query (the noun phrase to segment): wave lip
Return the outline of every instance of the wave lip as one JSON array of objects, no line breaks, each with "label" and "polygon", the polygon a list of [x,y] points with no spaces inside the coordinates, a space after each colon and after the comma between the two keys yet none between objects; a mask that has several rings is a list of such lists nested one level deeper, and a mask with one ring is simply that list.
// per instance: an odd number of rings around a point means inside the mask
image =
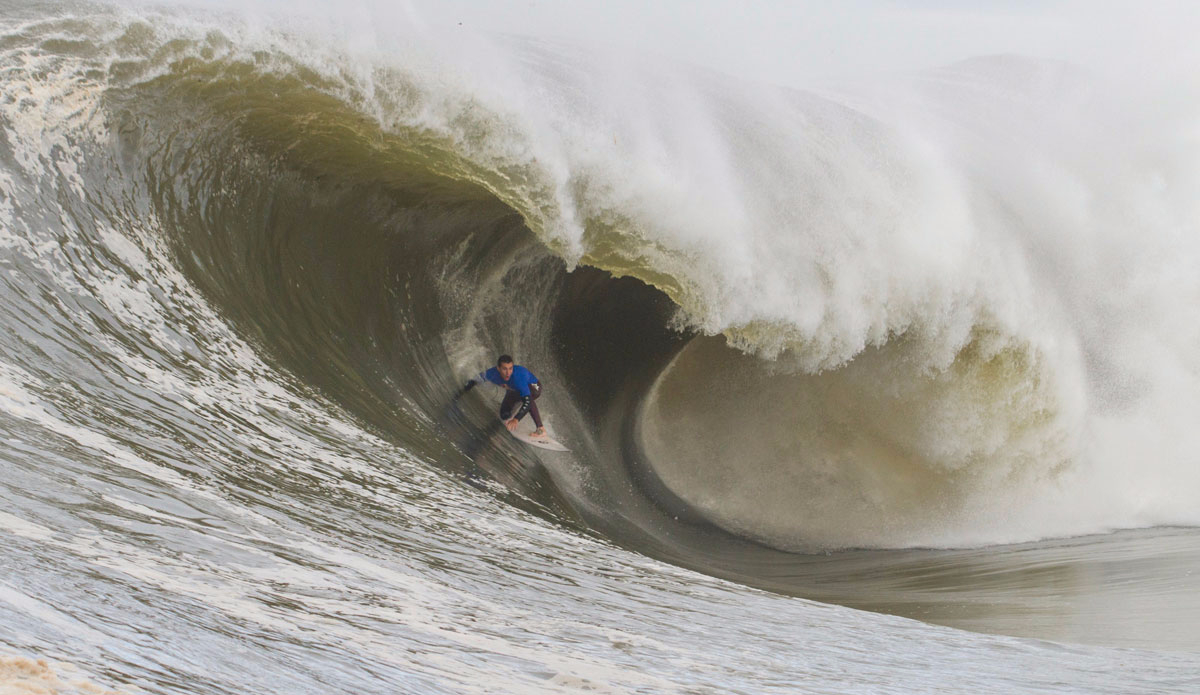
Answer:
[{"label": "wave lip", "polygon": [[[127,298],[157,262],[173,280],[119,311],[184,301],[177,287],[194,285],[188,307],[212,305],[212,316],[160,321],[152,333],[175,346],[160,360],[187,372],[207,358],[186,321],[230,323],[273,367],[422,460],[456,476],[477,465],[506,484],[505,500],[570,524],[586,524],[632,549],[759,585],[809,559],[772,551],[983,545],[1152,524],[1195,524],[1196,385],[1193,250],[1177,223],[1195,208],[1131,150],[1100,176],[1080,154],[1105,124],[1066,138],[1041,92],[1013,92],[1023,81],[994,79],[990,61],[920,78],[909,93],[836,98],[748,85],[667,65],[615,74],[590,58],[525,44],[500,47],[490,86],[453,61],[425,73],[393,55],[357,56],[250,30],[108,18],[92,57],[35,61],[11,73],[57,98],[58,131],[40,131],[39,111],[5,103],[8,180],[45,186],[45,201],[76,194],[113,219],[127,220],[131,200],[139,221],[78,242],[132,275]],[[563,466],[489,438],[492,403],[471,400],[462,412],[441,419],[447,396],[499,348],[515,353],[551,385],[545,406],[578,455]],[[246,375],[247,347],[225,360],[219,367],[253,382],[268,366]],[[47,275],[68,285],[79,275],[64,254]],[[1031,135],[1006,129],[1013,112],[1040,127]],[[1136,217],[1146,235],[1133,242],[1121,230]],[[62,69],[42,85],[36,67]]]},{"label": "wave lip", "polygon": [[[853,95],[821,95],[754,85],[668,63],[611,66],[602,57],[519,40],[498,40],[486,66],[423,40],[399,56],[359,57],[300,42],[281,50],[275,36],[233,26],[226,37],[181,23],[168,29],[131,28],[113,43],[117,51],[139,50],[143,61],[116,73],[134,106],[159,100],[209,117],[172,143],[176,155],[238,162],[230,171],[163,169],[161,185],[180,227],[180,258],[210,258],[189,271],[313,378],[378,423],[386,423],[389,400],[406,399],[415,413],[435,407],[432,396],[503,344],[561,384],[593,395],[557,402],[567,427],[604,463],[641,459],[724,528],[786,548],[1005,542],[1159,522],[1196,523],[1184,493],[1197,482],[1181,463],[1196,443],[1174,404],[1196,402],[1200,372],[1186,357],[1196,338],[1173,330],[1196,314],[1200,287],[1180,271],[1197,252],[1179,239],[1176,223],[1196,206],[1152,182],[1165,165],[1187,172],[1186,163],[1160,156],[1182,134],[1147,123],[1145,144],[1114,151],[1104,174],[1085,153],[1107,144],[1122,113],[1099,89],[1103,83],[1074,69],[1008,57],[972,61]],[[674,360],[661,377],[631,368],[618,389],[594,390],[571,351],[612,362],[564,332],[609,289],[573,291],[593,283],[568,275],[581,265],[640,280],[662,291],[677,308],[667,313],[648,291],[634,314],[659,317],[683,335],[719,336],[747,356],[709,354],[739,375],[736,385],[757,385],[729,410],[752,413],[770,392],[780,421],[720,429],[706,418],[723,410],[719,394],[667,395],[711,344],[701,339],[676,359],[671,351],[627,354],[655,366]],[[739,482],[744,503],[702,502],[710,483],[686,476],[704,470],[688,427],[726,433],[715,445],[730,462],[770,440],[756,473]],[[806,513],[755,507],[753,489],[807,491]],[[640,441],[598,432],[594,414],[634,420],[640,402],[648,402]],[[1163,453],[1132,497],[1127,493],[1133,441]],[[433,376],[423,382],[392,373],[380,355],[411,351]],[[321,260],[340,216],[352,221],[357,236],[333,264]],[[269,301],[246,302],[262,289],[248,257],[281,267]],[[309,221],[277,213],[270,229],[243,229],[234,221],[296,206],[310,212]],[[259,308],[293,305],[301,287],[305,316],[268,316]],[[857,509],[850,533],[839,535],[836,509]],[[1171,253],[1173,272],[1148,282],[1157,262]],[[314,339],[333,366],[314,368]],[[200,206],[207,218],[197,227],[186,206]],[[639,340],[626,334],[613,351]]]}]

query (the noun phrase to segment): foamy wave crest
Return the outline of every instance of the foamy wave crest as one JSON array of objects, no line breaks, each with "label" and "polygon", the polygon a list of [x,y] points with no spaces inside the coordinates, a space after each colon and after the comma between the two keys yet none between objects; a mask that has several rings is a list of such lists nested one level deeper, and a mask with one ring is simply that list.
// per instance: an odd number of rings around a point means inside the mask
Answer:
[{"label": "foamy wave crest", "polygon": [[[643,467],[678,503],[728,530],[785,548],[979,544],[1156,524],[1197,524],[1199,439],[1192,426],[1200,401],[1197,161],[1187,99],[1167,103],[1076,67],[997,57],[836,91],[805,92],[740,81],[698,68],[515,39],[476,36],[468,43],[404,22],[368,46],[326,37],[306,26],[266,27],[236,16],[217,28],[211,16],[140,11],[89,19],[94,44],[78,63],[15,49],[5,57],[29,73],[66,65],[58,108],[80,116],[53,132],[66,145],[83,129],[151,194],[181,269],[300,373],[367,420],[391,428],[394,403],[406,402],[421,433],[463,370],[504,344],[565,389],[547,399],[588,461]],[[44,142],[31,111],[13,101],[6,112],[16,143]],[[662,313],[658,293],[624,286],[583,266],[638,279],[668,296],[674,308]],[[627,481],[616,475],[592,506],[601,510]],[[404,353],[423,366],[416,376],[388,361]],[[598,487],[558,482],[581,497]],[[57,28],[49,21],[36,29],[51,43]]]},{"label": "foamy wave crest", "polygon": [[[551,183],[554,202],[536,213],[508,198],[566,259],[639,278],[664,290],[680,306],[675,325],[711,335],[770,363],[745,360],[716,348],[691,347],[664,373],[643,434],[650,463],[670,489],[729,529],[786,547],[979,544],[1100,531],[1115,526],[1200,523],[1192,504],[1200,484],[1194,463],[1200,444],[1190,423],[1200,404],[1196,221],[1196,150],[1185,117],[1196,104],[1159,105],[1149,96],[1074,67],[1006,57],[973,61],[849,93],[818,95],[735,83],[704,72],[662,65],[627,67],[519,45],[486,77],[488,106],[516,131],[486,142],[513,157],[520,151]],[[468,156],[486,162],[461,134]],[[662,404],[672,387],[674,406]]]}]

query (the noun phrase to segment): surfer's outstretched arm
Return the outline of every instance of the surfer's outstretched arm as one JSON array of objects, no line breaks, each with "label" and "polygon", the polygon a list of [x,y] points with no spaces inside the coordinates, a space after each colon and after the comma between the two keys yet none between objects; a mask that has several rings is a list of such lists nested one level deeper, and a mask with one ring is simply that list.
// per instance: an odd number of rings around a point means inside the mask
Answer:
[{"label": "surfer's outstretched arm", "polygon": [[455,401],[464,395],[478,384],[487,380],[486,372],[482,372],[469,380],[469,381],[453,395],[452,400]]},{"label": "surfer's outstretched arm", "polygon": [[469,391],[475,386],[477,382],[473,380],[470,380],[461,388],[455,392],[452,398],[454,400],[456,400],[464,395]]},{"label": "surfer's outstretched arm", "polygon": [[451,420],[460,420],[463,416],[459,404],[459,399],[478,384],[476,377],[467,382],[464,386],[454,392],[445,407],[443,412],[443,416]]}]

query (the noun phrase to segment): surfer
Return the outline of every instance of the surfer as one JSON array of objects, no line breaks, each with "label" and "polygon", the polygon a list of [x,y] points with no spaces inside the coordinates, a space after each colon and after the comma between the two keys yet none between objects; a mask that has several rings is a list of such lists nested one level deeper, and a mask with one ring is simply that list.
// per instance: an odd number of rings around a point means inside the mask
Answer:
[{"label": "surfer", "polygon": [[[499,357],[495,366],[475,376],[455,395],[455,400],[478,384],[487,381],[505,388],[505,396],[500,406],[500,417],[509,431],[515,431],[520,420],[527,414],[531,415],[537,428],[529,437],[547,437],[535,400],[541,395],[541,385],[536,376],[524,366],[516,365],[510,355],[504,354]],[[519,400],[522,406],[515,413],[511,412]]]}]

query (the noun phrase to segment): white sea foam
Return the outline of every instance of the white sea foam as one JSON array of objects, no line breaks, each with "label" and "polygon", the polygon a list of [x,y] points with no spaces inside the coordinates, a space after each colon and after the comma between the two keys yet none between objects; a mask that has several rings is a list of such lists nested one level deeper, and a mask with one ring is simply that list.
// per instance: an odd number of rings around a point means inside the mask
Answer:
[{"label": "white sea foam", "polygon": [[[264,359],[181,274],[152,215],[115,227],[63,214],[69,242],[93,241],[120,264],[81,254],[29,220],[2,231],[16,261],[11,304],[35,323],[11,322],[39,350],[15,351],[0,366],[0,426],[34,443],[12,451],[12,477],[5,480],[6,577],[0,588],[6,643],[76,655],[93,668],[173,689],[558,692],[570,688],[672,691],[914,690],[998,692],[1057,688],[1105,692],[1190,690],[1195,658],[1066,647],[972,634],[751,590],[658,562],[513,509],[430,469]],[[385,44],[345,51],[211,19],[154,26],[166,36],[237,32],[239,51],[274,45],[323,71],[339,94],[387,127],[418,125],[445,136],[466,157],[503,173],[490,183],[570,258],[588,260],[604,236],[618,233],[623,251],[607,260],[625,272],[655,271],[675,279],[686,321],[707,332],[726,331],[756,356],[786,352],[774,362],[726,350],[753,380],[807,380],[857,428],[864,424],[847,398],[866,403],[882,436],[919,451],[926,476],[972,477],[974,456],[1001,457],[975,476],[1011,500],[1010,470],[1026,483],[1047,472],[1037,455],[1049,443],[1049,465],[1085,450],[1105,487],[1083,485],[1060,513],[1094,523],[1190,518],[1183,504],[1196,482],[1181,465],[1196,449],[1185,434],[1194,399],[1194,334],[1161,335],[1191,300],[1189,200],[1164,173],[1181,227],[1140,247],[1123,237],[1125,202],[1066,162],[1049,167],[1045,177],[1076,203],[1051,216],[1019,195],[1037,167],[1006,170],[970,153],[974,120],[943,114],[962,140],[942,137],[912,104],[940,103],[937,94],[868,92],[848,110],[827,99],[735,83],[668,65],[607,64],[504,41],[410,79],[396,78],[410,64]],[[11,109],[18,168],[54,194],[76,197],[82,168],[57,164],[81,156],[64,129],[44,135],[35,116]],[[793,532],[748,523],[733,486],[713,516],[740,530],[777,539]],[[423,91],[416,111],[395,108],[391,93],[415,82]],[[1007,522],[994,516],[948,529],[950,543],[980,537],[980,524]],[[901,544],[932,535],[919,516],[885,542]],[[1006,537],[1064,529],[1032,515]],[[743,462],[778,489],[771,457]],[[1018,366],[998,380],[986,374],[996,354]],[[820,432],[827,414],[811,407],[803,426]],[[1137,272],[1113,278],[1113,261],[1127,256]],[[780,513],[778,497],[743,500]],[[994,79],[967,71],[969,92]],[[1070,228],[1041,248],[1042,229]],[[1013,437],[1032,412],[1032,438]],[[1173,264],[1165,279],[1150,272],[1161,259]],[[1155,183],[1143,202],[1158,211]],[[994,156],[1031,151],[1020,142]],[[1078,201],[1107,203],[1100,215]],[[187,351],[187,367],[166,366]],[[867,403],[881,384],[884,403]],[[73,300],[91,311],[63,310]]]},{"label": "white sea foam", "polygon": [[[889,432],[886,446],[902,447],[928,471],[974,471],[983,510],[962,497],[958,521],[947,524],[944,510],[884,538],[842,538],[853,543],[962,543],[1029,538],[1157,523],[1200,523],[1192,502],[1200,491],[1200,442],[1190,425],[1200,403],[1200,304],[1197,182],[1194,77],[1153,51],[1088,66],[1003,56],[809,93],[735,79],[668,60],[469,32],[471,40],[421,22],[407,9],[385,28],[366,29],[353,13],[333,22],[332,39],[317,40],[308,21],[290,19],[288,37],[253,19],[225,27],[242,53],[269,46],[325,75],[331,91],[393,132],[416,128],[491,175],[480,182],[520,210],[535,230],[571,263],[590,263],[659,284],[681,306],[679,325],[728,338],[735,347],[765,359],[761,373],[794,372],[853,382],[854,398],[869,399],[882,389],[888,413],[862,409],[840,415],[840,425],[861,432]],[[805,464],[774,454],[747,475],[751,489],[799,474]],[[799,531],[811,520],[778,507],[760,508],[774,539]],[[790,451],[809,451],[799,432],[832,427],[823,406],[790,427]],[[762,525],[742,515],[756,508],[724,499],[723,519],[744,532]],[[1132,65],[1156,65],[1178,83],[1128,81]],[[1023,365],[998,377],[981,373],[999,349]],[[661,420],[657,432],[679,445],[685,438]],[[1028,473],[1019,485],[1002,482],[1014,465]],[[831,443],[834,460],[856,449],[840,439]],[[173,18],[177,32],[200,34],[182,15]],[[701,401],[704,412],[720,412],[720,393]],[[778,434],[749,425],[755,439]],[[282,61],[263,69],[292,70]]]},{"label": "white sea foam", "polygon": [[[1197,524],[1200,442],[1191,423],[1200,405],[1200,306],[1197,180],[1193,122],[1198,106],[1193,84],[1133,88],[1120,77],[1056,62],[1009,57],[990,58],[817,95],[737,82],[664,62],[644,63],[521,43],[493,42],[450,57],[452,79],[424,84],[431,94],[418,125],[448,137],[465,156],[496,170],[528,164],[525,177],[497,190],[570,259],[659,282],[682,307],[681,323],[706,333],[723,333],[740,349],[776,361],[762,372],[852,370],[856,399],[886,398],[887,413],[861,408],[843,415],[840,426],[861,432],[893,431],[883,446],[902,447],[925,469],[973,474],[975,493],[957,499],[955,512],[914,504],[915,528],[902,523],[878,535],[858,536],[868,524],[832,515],[827,524],[854,532],[827,543],[952,544],[1008,541],[1160,523]],[[752,468],[745,467],[746,438],[779,437],[779,429],[713,430],[733,449],[719,458],[699,439],[700,459],[679,458],[686,439],[678,429],[662,456],[688,471],[677,490],[721,508],[729,525],[771,539],[811,540],[812,516],[790,510],[787,494],[777,505],[760,505],[759,488],[785,492],[778,482],[802,472],[809,442],[792,425],[784,457],[775,452]],[[1025,365],[998,375],[977,376],[980,342],[995,344]],[[751,492],[740,502],[725,495],[728,476],[742,477]],[[691,402],[710,414],[730,406],[719,392]],[[834,425],[820,407],[803,420],[818,430]],[[692,474],[706,467],[721,472],[711,489]],[[876,505],[909,504],[880,487]],[[835,459],[855,450],[844,439],[832,443]],[[734,407],[754,411],[754,393]],[[871,366],[854,366],[870,348]],[[845,494],[866,494],[852,483]]]}]

